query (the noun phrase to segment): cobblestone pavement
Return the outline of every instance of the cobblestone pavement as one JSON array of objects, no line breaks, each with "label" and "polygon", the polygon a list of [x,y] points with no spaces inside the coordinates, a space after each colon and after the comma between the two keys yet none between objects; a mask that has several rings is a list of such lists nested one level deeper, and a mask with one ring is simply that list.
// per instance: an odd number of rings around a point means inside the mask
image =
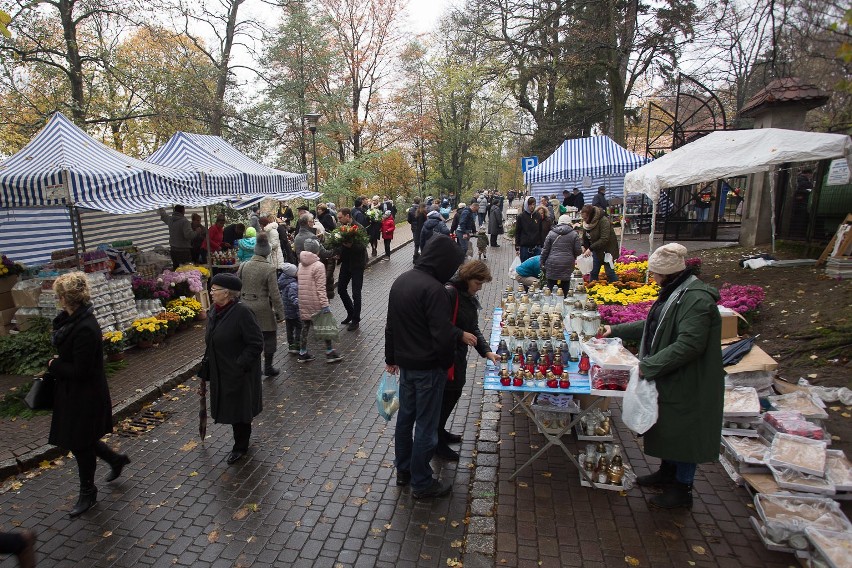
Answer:
[{"label": "cobblestone pavement", "polygon": [[[460,463],[432,462],[440,476],[453,482],[452,496],[430,502],[414,502],[408,490],[394,486],[392,426],[376,416],[374,395],[383,367],[383,331],[387,292],[393,279],[411,266],[411,245],[406,245],[387,262],[375,262],[366,274],[362,327],[355,332],[342,331],[339,349],[346,359],[334,367],[318,360],[302,366],[283,350],[275,358],[283,373],[276,379],[264,379],[264,411],[255,421],[249,458],[229,467],[224,461],[231,444],[230,426],[210,424],[205,442],[198,440],[196,378],[155,399],[126,431],[107,440],[133,459],[122,478],[110,485],[99,481],[99,504],[75,521],[66,517],[77,496],[76,463],[64,456],[18,477],[0,497],[0,529],[33,528],[39,533],[38,559],[45,566],[406,566],[447,566],[458,560],[469,566],[626,566],[635,558],[639,566],[789,566],[793,557],[765,551],[747,521],[751,511],[746,491],[733,485],[718,465],[700,467],[694,511],[673,513],[649,510],[640,488],[624,494],[581,488],[577,473],[558,449],[552,449],[513,482],[508,477],[545,441],[522,413],[511,414],[511,398],[481,391],[482,361],[472,353],[470,357],[471,384],[453,417],[452,431],[464,432]],[[160,382],[190,369],[202,350],[200,330],[179,335],[170,349],[140,353],[124,376],[110,379],[114,402],[131,408]],[[513,250],[505,244],[499,249],[488,249],[488,261],[496,279],[482,291],[483,329],[490,328],[490,315],[504,287]],[[5,449],[22,447],[16,440],[46,436],[45,417],[39,417],[27,429],[16,423],[0,423]],[[633,435],[621,426],[618,431],[629,462],[640,475],[650,470]],[[331,305],[338,319],[345,313],[338,298]],[[405,226],[398,228],[396,243],[405,242]],[[16,565],[7,558],[0,567]],[[107,472],[101,464],[98,479]]]}]

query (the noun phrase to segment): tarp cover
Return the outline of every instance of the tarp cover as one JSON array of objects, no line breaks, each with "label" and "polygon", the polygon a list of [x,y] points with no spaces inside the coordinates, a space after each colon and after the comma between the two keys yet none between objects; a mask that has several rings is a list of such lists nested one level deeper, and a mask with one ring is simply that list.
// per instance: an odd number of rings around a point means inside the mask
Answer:
[{"label": "tarp cover", "polygon": [[852,140],[848,135],[816,133],[769,128],[764,129],[713,132],[698,140],[683,146],[662,157],[627,174],[624,181],[624,193],[641,193],[650,197],[654,202],[658,201],[661,189],[695,184],[737,175],[743,175],[770,170],[778,164],[843,157],[852,165]]},{"label": "tarp cover", "polygon": [[525,183],[532,183],[580,180],[587,176],[598,178],[625,174],[647,163],[649,159],[635,154],[620,146],[607,136],[595,136],[587,138],[566,140],[554,153],[543,162],[525,173]]},{"label": "tarp cover", "polygon": [[[0,165],[0,207],[36,207],[71,205],[114,213],[129,213],[155,209],[172,203],[201,204],[194,197],[200,195],[201,177],[198,173],[174,170],[129,157],[95,140],[57,111],[41,131],[23,148]],[[65,188],[64,172],[68,173],[67,194]]]},{"label": "tarp cover", "polygon": [[286,172],[263,165],[251,159],[223,139],[217,136],[178,132],[171,139],[145,161],[176,169],[203,173],[205,178],[205,194],[223,196],[240,194],[245,196],[263,194],[269,196],[287,194],[299,194],[307,191],[306,174]]}]

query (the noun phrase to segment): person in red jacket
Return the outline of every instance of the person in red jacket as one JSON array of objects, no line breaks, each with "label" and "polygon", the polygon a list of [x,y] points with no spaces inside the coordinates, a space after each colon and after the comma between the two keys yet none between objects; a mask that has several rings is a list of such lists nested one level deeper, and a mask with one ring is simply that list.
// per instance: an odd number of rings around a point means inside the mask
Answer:
[{"label": "person in red jacket", "polygon": [[385,257],[381,260],[390,261],[391,243],[395,228],[395,224],[392,212],[388,210],[384,212],[381,227],[381,233],[384,243]]},{"label": "person in red jacket", "polygon": [[[209,240],[210,250],[213,252],[232,247],[231,243],[224,242],[224,230],[226,219],[223,214],[218,214],[215,223],[211,225],[207,234]],[[201,243],[201,248],[203,248],[205,259],[207,255],[207,238]]]}]

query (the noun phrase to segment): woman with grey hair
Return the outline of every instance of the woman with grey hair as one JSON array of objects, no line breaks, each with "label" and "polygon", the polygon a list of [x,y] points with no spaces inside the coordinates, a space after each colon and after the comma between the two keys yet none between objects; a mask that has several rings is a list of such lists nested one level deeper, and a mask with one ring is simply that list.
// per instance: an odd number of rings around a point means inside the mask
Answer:
[{"label": "woman with grey hair", "polygon": [[78,516],[93,506],[98,498],[94,481],[97,459],[101,458],[112,467],[105,480],[109,482],[117,479],[130,460],[126,455],[118,454],[100,440],[103,436],[113,431],[112,405],[104,368],[102,331],[95,317],[88,282],[83,272],[73,272],[59,276],[52,287],[63,310],[53,321],[52,342],[58,353],[48,364],[48,372],[55,380],[54,401],[49,443],[70,451],[76,457],[80,481],[80,496],[70,513],[71,518]]},{"label": "woman with grey hair", "polygon": [[239,300],[243,282],[236,276],[228,273],[219,273],[211,281],[210,293],[213,304],[209,312],[205,339],[206,349],[200,378],[210,383],[210,412],[215,422],[232,425],[234,440],[233,448],[226,459],[229,465],[237,462],[246,455],[251,434],[251,422],[262,410],[261,362],[260,357],[263,347],[263,333],[252,310]]}]

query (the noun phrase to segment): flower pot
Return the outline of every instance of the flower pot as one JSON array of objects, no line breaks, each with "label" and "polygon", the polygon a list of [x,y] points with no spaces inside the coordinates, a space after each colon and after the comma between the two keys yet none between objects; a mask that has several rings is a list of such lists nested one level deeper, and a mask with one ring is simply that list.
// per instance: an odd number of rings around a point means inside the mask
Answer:
[{"label": "flower pot", "polygon": [[206,320],[207,318],[207,312],[204,310],[202,310],[197,313],[196,318],[198,320]]},{"label": "flower pot", "polygon": [[152,347],[153,343],[151,340],[141,340],[137,341],[136,346],[141,349],[145,349],[150,348]]},{"label": "flower pot", "polygon": [[107,361],[112,362],[116,362],[121,361],[125,359],[125,355],[122,351],[118,353],[111,353],[107,354]]}]

